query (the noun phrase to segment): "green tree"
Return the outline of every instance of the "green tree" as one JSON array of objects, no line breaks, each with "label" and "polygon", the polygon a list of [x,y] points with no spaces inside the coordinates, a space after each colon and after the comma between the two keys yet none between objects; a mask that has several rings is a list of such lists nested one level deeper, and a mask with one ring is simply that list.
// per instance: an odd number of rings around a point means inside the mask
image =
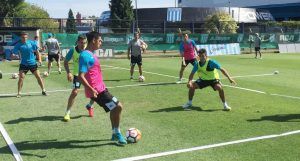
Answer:
[{"label": "green tree", "polygon": [[110,5],[109,5],[111,13],[110,17],[111,21],[111,27],[113,31],[117,33],[126,32],[130,32],[130,28],[132,21],[134,17],[133,10],[132,1],[130,0],[110,0]]},{"label": "green tree", "polygon": [[24,0],[1,0],[0,3],[0,26],[6,26],[4,21],[8,14],[14,15],[13,14],[17,6],[21,4]]},{"label": "green tree", "polygon": [[59,25],[59,23],[50,18],[50,17],[47,11],[38,6],[24,2],[18,6],[14,14],[14,18],[19,18],[21,21],[21,26],[32,27],[37,27],[43,29],[44,32],[57,32]]},{"label": "green tree", "polygon": [[207,16],[204,26],[207,33],[221,34],[230,33],[236,33],[236,31],[238,28],[237,24],[232,17],[228,14],[224,12],[219,12],[221,13],[215,13],[217,14]]},{"label": "green tree", "polygon": [[77,29],[76,28],[76,23],[74,17],[74,15],[71,9],[70,9],[68,14],[68,18],[66,24],[66,33],[78,33]]}]

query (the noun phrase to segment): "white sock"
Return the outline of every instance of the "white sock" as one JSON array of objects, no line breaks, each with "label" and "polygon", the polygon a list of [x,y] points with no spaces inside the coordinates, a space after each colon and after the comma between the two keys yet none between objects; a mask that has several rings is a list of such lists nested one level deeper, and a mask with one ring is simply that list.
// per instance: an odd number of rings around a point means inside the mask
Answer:
[{"label": "white sock", "polygon": [[224,104],[224,107],[227,107],[227,105],[228,107],[227,102],[222,103]]},{"label": "white sock", "polygon": [[66,115],[70,115],[70,112],[72,111],[68,110],[66,111]]},{"label": "white sock", "polygon": [[191,104],[192,104],[192,100],[189,100],[188,103]]}]

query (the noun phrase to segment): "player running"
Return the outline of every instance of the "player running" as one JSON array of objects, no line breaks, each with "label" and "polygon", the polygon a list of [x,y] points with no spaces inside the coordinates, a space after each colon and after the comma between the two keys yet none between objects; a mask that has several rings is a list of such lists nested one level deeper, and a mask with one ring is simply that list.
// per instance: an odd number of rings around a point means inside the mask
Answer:
[{"label": "player running", "polygon": [[100,63],[97,57],[94,53],[94,51],[100,48],[102,44],[102,41],[100,33],[93,31],[87,34],[87,38],[88,44],[86,49],[80,53],[79,64],[79,77],[81,81],[85,88],[86,97],[91,99],[98,103],[102,107],[103,107],[106,112],[110,112],[110,117],[112,128],[112,140],[118,140],[118,143],[122,145],[127,144],[127,143],[120,131],[119,125],[121,117],[121,112],[123,107],[116,97],[113,96],[107,89],[104,83]]},{"label": "player running", "polygon": [[17,98],[20,98],[21,96],[21,90],[23,86],[23,82],[25,78],[25,76],[29,70],[33,73],[37,80],[42,90],[42,95],[47,95],[44,85],[44,83],[40,75],[36,61],[36,58],[34,52],[36,52],[38,56],[40,54],[37,46],[33,41],[27,40],[28,38],[28,34],[25,32],[21,32],[21,41],[17,43],[14,47],[12,57],[15,57],[16,54],[20,54],[20,60],[21,58],[19,69],[19,74],[18,89]]},{"label": "player running", "polygon": [[[79,35],[77,39],[77,44],[75,47],[71,48],[67,54],[64,62],[64,66],[67,73],[67,78],[69,82],[72,82],[73,80],[73,89],[69,97],[66,112],[64,118],[65,121],[69,121],[70,119],[70,117],[71,109],[74,103],[76,97],[79,91],[81,84],[78,77],[79,69],[79,60],[80,52],[84,50],[86,43],[86,37],[82,35]],[[93,117],[94,113],[92,105],[93,105],[94,101],[92,99],[89,104],[86,105],[86,108],[89,112],[89,116],[92,117]],[[73,71],[71,74],[69,67],[69,61],[70,61],[73,60]]]},{"label": "player running", "polygon": [[188,64],[191,63],[193,66],[197,61],[196,57],[195,52],[197,53],[197,49],[196,44],[193,40],[189,39],[188,33],[183,33],[183,40],[180,45],[180,55],[182,59],[182,63],[181,68],[179,74],[179,79],[177,83],[181,83],[182,81],[183,73]]},{"label": "player running", "polygon": [[140,77],[141,75],[142,77],[142,50],[147,48],[148,47],[146,43],[140,39],[140,35],[137,31],[134,35],[134,39],[130,41],[128,45],[128,49],[127,56],[130,61],[131,59],[130,78],[131,79],[133,79],[134,68],[137,63],[139,70]]},{"label": "player running", "polygon": [[[230,83],[236,85],[236,82],[231,78],[226,70],[220,66],[220,64],[214,60],[209,59],[207,56],[206,50],[204,49],[200,49],[198,53],[199,58],[200,56],[200,61],[195,63],[194,67],[189,77],[189,80],[187,86],[189,89],[189,93],[188,95],[189,101],[185,104],[183,106],[184,109],[187,109],[192,106],[192,100],[194,95],[195,89],[201,89],[210,86],[216,91],[218,91],[225,111],[229,111],[232,109],[230,108],[225,100],[225,96],[224,91],[221,84],[218,72],[217,70],[219,70],[229,79]],[[199,77],[199,79],[194,82],[192,81],[193,77],[196,72],[198,73]]]}]

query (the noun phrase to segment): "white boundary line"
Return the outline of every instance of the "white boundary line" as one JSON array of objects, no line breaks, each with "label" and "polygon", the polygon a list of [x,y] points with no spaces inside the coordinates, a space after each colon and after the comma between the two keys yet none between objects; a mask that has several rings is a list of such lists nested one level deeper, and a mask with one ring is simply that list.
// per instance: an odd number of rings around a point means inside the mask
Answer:
[{"label": "white boundary line", "polygon": [[132,161],[141,160],[159,157],[171,155],[188,152],[194,151],[207,149],[225,146],[230,145],[243,143],[247,142],[251,142],[259,140],[269,139],[273,138],[286,136],[290,135],[299,134],[300,132],[300,130],[295,130],[297,131],[292,131],[279,134],[268,135],[250,138],[239,140],[232,141],[214,144],[207,145],[190,148],[164,152],[152,154],[145,155],[133,157],[124,158],[115,160],[113,161]]},{"label": "white boundary line", "polygon": [[7,132],[4,128],[1,122],[0,123],[0,131],[4,139],[12,152],[14,157],[16,160],[17,161],[23,161],[21,156],[18,150],[9,136]]},{"label": "white boundary line", "polygon": [[300,99],[300,97],[291,96],[279,94],[271,94],[269,95],[276,96],[277,96],[289,98]]}]

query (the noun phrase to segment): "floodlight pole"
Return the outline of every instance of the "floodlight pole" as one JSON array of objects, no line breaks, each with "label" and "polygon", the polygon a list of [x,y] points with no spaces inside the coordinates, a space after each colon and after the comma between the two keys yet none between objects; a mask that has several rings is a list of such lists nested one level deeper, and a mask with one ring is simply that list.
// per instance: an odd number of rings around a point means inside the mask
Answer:
[{"label": "floodlight pole", "polygon": [[135,4],[136,8],[135,11],[136,23],[136,27],[138,30],[138,20],[137,7],[138,9],[137,4],[137,0],[135,0]]}]

